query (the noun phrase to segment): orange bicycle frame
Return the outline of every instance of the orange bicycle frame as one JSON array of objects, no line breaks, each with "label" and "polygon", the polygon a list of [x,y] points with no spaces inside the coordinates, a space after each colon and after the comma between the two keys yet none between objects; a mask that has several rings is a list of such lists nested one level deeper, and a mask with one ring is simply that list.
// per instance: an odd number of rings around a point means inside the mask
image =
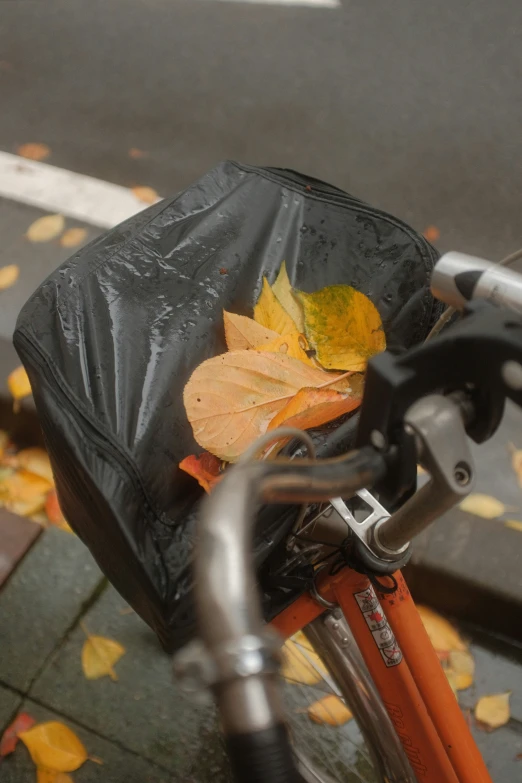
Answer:
[{"label": "orange bicycle frame", "polygon": [[[318,591],[322,597],[339,605],[347,621],[419,783],[493,783],[430,641],[401,572],[393,574],[398,588],[392,593],[376,593],[368,577],[346,568],[334,576],[321,574],[318,579]],[[306,593],[275,618],[272,624],[285,639],[291,636],[326,610]]]}]

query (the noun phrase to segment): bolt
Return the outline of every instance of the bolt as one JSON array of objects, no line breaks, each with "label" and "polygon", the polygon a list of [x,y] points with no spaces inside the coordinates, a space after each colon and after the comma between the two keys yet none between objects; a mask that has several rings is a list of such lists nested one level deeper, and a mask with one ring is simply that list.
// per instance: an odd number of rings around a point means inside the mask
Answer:
[{"label": "bolt", "polygon": [[471,475],[469,466],[464,463],[458,463],[455,468],[454,473],[454,477],[456,482],[461,486],[465,486],[470,483]]}]

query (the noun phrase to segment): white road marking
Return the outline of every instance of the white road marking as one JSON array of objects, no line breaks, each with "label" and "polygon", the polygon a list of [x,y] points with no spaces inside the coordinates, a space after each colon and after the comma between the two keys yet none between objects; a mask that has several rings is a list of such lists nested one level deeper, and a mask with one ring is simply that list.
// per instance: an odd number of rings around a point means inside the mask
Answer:
[{"label": "white road marking", "polygon": [[110,228],[146,208],[147,204],[138,199],[130,189],[111,183],[39,162],[35,162],[12,154],[0,151],[0,196],[37,207],[49,213],[57,212],[89,224],[104,228]]},{"label": "white road marking", "polygon": [[310,6],[328,8],[339,8],[341,4],[340,0],[218,0],[218,2],[230,2],[241,3],[239,2],[254,4],[278,5],[293,6]]}]

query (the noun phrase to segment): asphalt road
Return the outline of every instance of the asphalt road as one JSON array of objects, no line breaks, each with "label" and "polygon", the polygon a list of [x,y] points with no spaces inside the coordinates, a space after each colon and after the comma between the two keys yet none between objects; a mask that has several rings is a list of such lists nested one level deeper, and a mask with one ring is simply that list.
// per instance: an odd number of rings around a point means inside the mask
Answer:
[{"label": "asphalt road", "polygon": [[[405,219],[420,230],[433,223],[441,230],[440,249],[456,248],[496,259],[521,246],[522,168],[522,4],[514,0],[435,1],[420,4],[414,0],[345,0],[339,9],[289,7],[197,0],[51,0],[42,2],[17,1],[0,3],[0,150],[13,152],[25,141],[43,142],[53,149],[48,163],[125,185],[148,184],[165,196],[184,187],[220,159],[288,166],[325,179]],[[19,235],[20,206],[0,203],[0,229],[4,238],[0,264],[7,263]],[[9,333],[14,312],[36,285],[34,273],[15,286],[9,318],[0,316],[1,333]],[[38,249],[20,245],[15,251],[31,265]],[[50,271],[63,257],[59,254],[37,267]],[[148,152],[138,161],[128,157],[131,146]]]}]

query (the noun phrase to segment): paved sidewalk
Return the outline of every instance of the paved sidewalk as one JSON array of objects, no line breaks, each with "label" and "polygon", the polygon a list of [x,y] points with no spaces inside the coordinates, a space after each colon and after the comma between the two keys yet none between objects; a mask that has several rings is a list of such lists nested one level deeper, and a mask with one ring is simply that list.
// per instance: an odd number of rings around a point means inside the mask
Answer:
[{"label": "paved sidewalk", "polygon": [[[76,537],[56,529],[47,529],[0,592],[0,627],[3,631],[0,652],[0,733],[21,708],[39,720],[60,719],[73,729],[83,741],[90,755],[102,759],[103,766],[89,761],[71,775],[76,783],[228,783],[230,777],[213,707],[191,704],[172,680],[170,660],[159,647],[152,633],[105,581],[85,548]],[[460,699],[463,708],[472,708],[481,694],[512,690],[512,720],[507,726],[490,734],[473,730],[490,767],[495,783],[513,783],[522,773],[522,762],[514,759],[522,750],[522,684],[520,655],[511,648],[492,648],[481,639],[471,644],[477,668],[475,684]],[[84,627],[90,632],[118,640],[127,650],[116,666],[118,682],[105,678],[95,681],[85,680],[81,668],[81,650],[85,637]],[[21,742],[15,753],[0,764],[0,780],[4,783],[26,783],[34,780],[34,766]]]}]

